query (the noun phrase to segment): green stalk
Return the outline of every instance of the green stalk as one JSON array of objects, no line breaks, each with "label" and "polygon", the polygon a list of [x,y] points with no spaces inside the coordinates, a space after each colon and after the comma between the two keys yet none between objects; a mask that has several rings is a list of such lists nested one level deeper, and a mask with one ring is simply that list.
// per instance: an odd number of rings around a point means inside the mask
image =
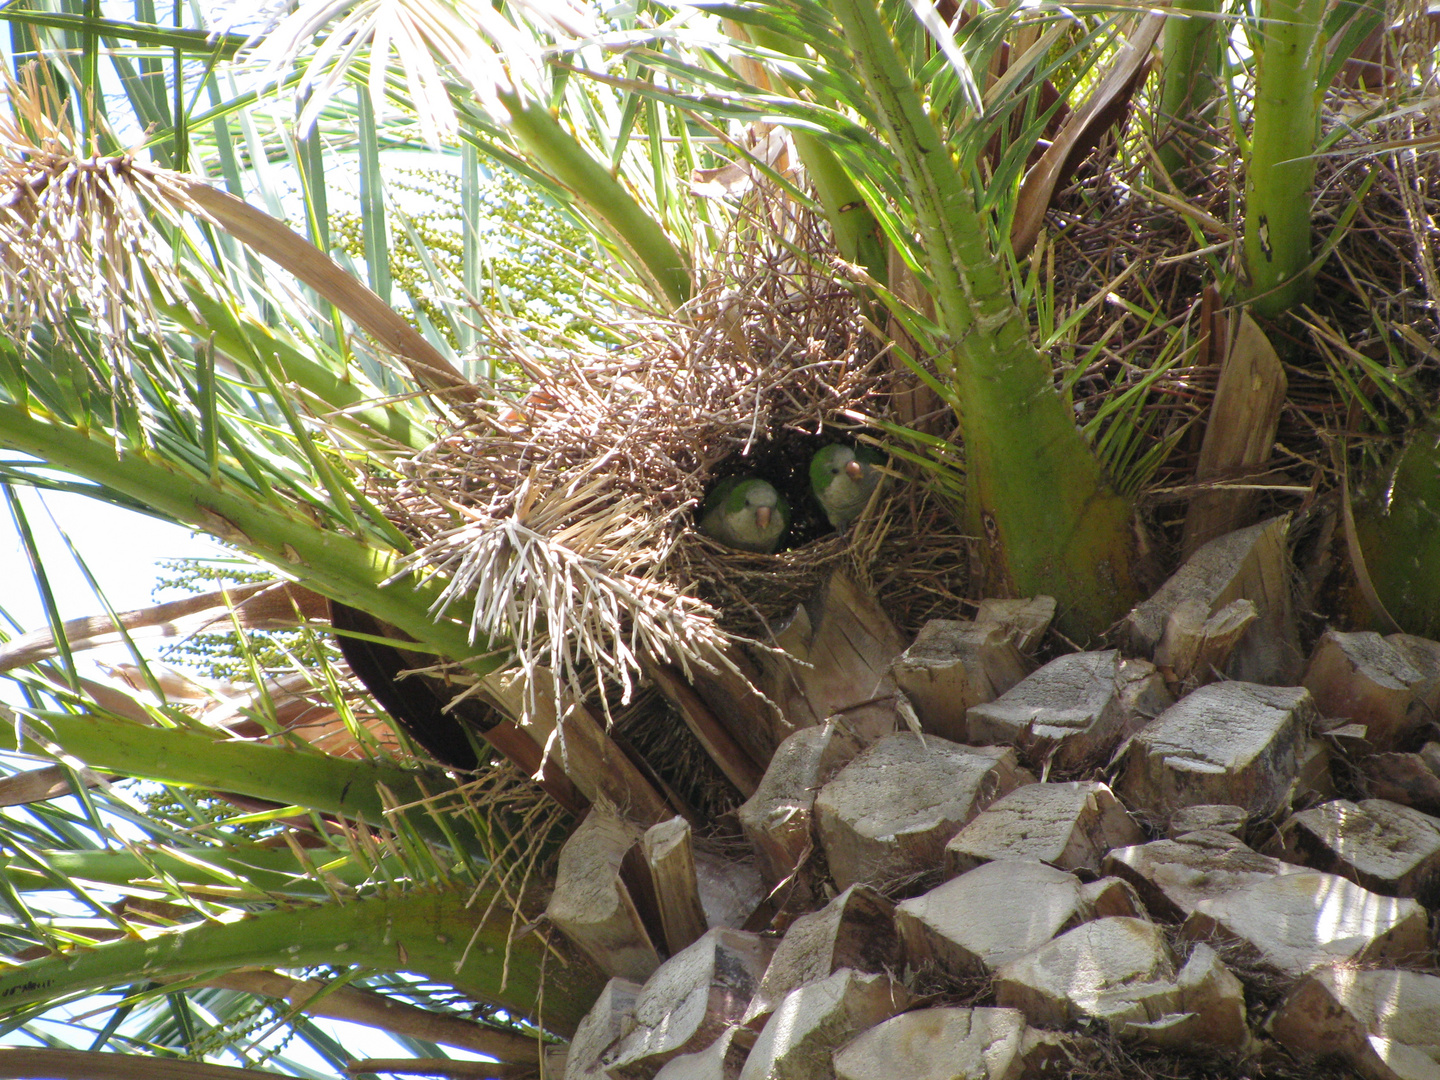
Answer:
[{"label": "green stalk", "polygon": [[1275,316],[1307,298],[1312,284],[1304,272],[1311,260],[1311,189],[1315,167],[1313,152],[1317,132],[1316,103],[1320,51],[1318,31],[1326,0],[1266,0],[1261,8],[1252,148],[1246,179],[1244,251],[1254,309],[1262,315]]},{"label": "green stalk", "polygon": [[4,8],[4,20],[9,23],[54,29],[70,34],[93,33],[114,41],[123,41],[150,48],[178,50],[195,57],[230,59],[247,43],[247,35],[239,33],[214,34],[202,29],[189,30],[76,14],[24,10],[20,5],[10,4]]},{"label": "green stalk", "polygon": [[1215,155],[1215,147],[1203,140],[1209,125],[1198,124],[1219,102],[1221,88],[1217,78],[1219,38],[1217,31],[1218,0],[1178,0],[1165,24],[1163,47],[1163,80],[1157,128],[1163,137],[1157,152],[1166,173],[1177,182]]},{"label": "green stalk", "polygon": [[833,5],[904,176],[933,284],[937,313],[950,345],[936,360],[941,374],[957,391],[967,467],[967,525],[980,542],[977,554],[987,573],[986,589],[1012,595],[1050,594],[1058,598],[1064,632],[1082,639],[1101,633],[1140,596],[1132,571],[1133,508],[1112,490],[1055,388],[1050,364],[1034,347],[978,213],[974,194],[928,114],[873,0],[837,0]]},{"label": "green stalk", "polygon": [[[48,850],[36,852],[54,878],[14,859],[0,861],[0,871],[18,892],[52,890],[58,878],[121,886],[148,879],[157,871],[186,886],[201,890],[205,888],[241,888],[248,891],[240,900],[279,896],[300,899],[324,899],[331,893],[288,848],[235,843],[224,846],[156,848],[136,844],[138,850]],[[372,881],[376,866],[351,859],[332,864],[333,855],[316,851],[315,862],[325,865],[325,878],[353,889]],[[394,869],[394,860],[380,860],[381,867]]]},{"label": "green stalk", "polygon": [[357,89],[359,181],[364,252],[370,288],[385,303],[393,306],[388,227],[386,217],[380,156],[379,135],[372,98],[364,89]]},{"label": "green stalk", "polygon": [[[35,961],[0,973],[0,1004],[7,1011],[100,989],[248,967],[293,969],[333,965],[418,974],[450,986],[518,1017],[532,1018],[559,1034],[570,1036],[604,986],[604,977],[588,962],[533,933],[510,939],[509,906],[491,888],[461,893],[437,890],[313,907],[263,912],[232,923],[206,923],[143,940],[124,939]],[[479,923],[494,902],[497,913]]]},{"label": "green stalk", "polygon": [[656,287],[671,306],[677,308],[689,299],[692,287],[688,263],[660,226],[640,205],[608,168],[595,161],[544,105],[513,94],[501,94],[502,101],[511,114],[510,129],[531,154],[604,222],[628,264]]},{"label": "green stalk", "polygon": [[84,433],[12,404],[0,403],[0,444],[44,460],[54,468],[77,475],[147,506],[158,516],[193,527],[243,549],[327,597],[364,609],[440,655],[463,661],[468,669],[483,677],[500,668],[506,660],[485,641],[469,642],[466,627],[450,619],[436,619],[429,613],[444,586],[440,581],[405,578],[388,585],[384,582],[402,570],[393,551],[321,527],[299,510],[264,503],[232,487],[214,484],[150,455],[129,452],[121,456],[100,430]]},{"label": "green stalk", "polygon": [[[861,192],[833,150],[818,138],[797,125],[789,130],[796,150],[812,182],[833,234],[837,249],[846,261],[862,267],[871,278],[883,286],[888,284],[888,249],[875,216],[866,203]],[[804,50],[798,41],[757,24],[729,24],[730,32],[746,36],[756,44],[777,53],[803,56]],[[787,79],[771,69],[770,74],[792,97],[801,97]]]},{"label": "green stalk", "polygon": [[[225,791],[363,821],[374,828],[391,828],[380,793],[381,784],[393,794],[396,804],[408,806],[454,786],[441,774],[432,774],[429,790],[419,782],[425,775],[394,767],[312,753],[300,753],[291,748],[215,738],[199,731],[157,727],[103,717],[49,712],[27,715],[27,726],[45,735],[67,753],[95,769],[197,788]],[[452,840],[423,810],[409,810],[402,814],[425,839],[448,847]],[[471,835],[468,839],[475,850],[484,851]]]},{"label": "green stalk", "polygon": [[878,224],[861,193],[833,151],[815,136],[796,128],[790,131],[797,154],[806,168],[833,234],[838,251],[845,260],[863,268],[870,277],[883,286],[888,284],[887,247]]}]

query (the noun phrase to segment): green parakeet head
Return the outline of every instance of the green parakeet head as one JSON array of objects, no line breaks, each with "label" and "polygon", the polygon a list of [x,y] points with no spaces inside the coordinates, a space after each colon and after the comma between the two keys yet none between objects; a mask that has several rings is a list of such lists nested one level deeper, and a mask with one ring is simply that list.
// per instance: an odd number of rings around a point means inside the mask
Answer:
[{"label": "green parakeet head", "polygon": [[722,480],[712,491],[706,501],[700,525],[701,531],[729,546],[743,550],[768,553],[775,550],[789,523],[789,505],[770,483],[757,478],[737,476]]},{"label": "green parakeet head", "polygon": [[810,472],[812,490],[834,528],[843,531],[863,509],[880,478],[878,466],[884,463],[884,455],[870,447],[863,446],[856,448],[843,444],[832,444],[821,449],[812,458]]}]

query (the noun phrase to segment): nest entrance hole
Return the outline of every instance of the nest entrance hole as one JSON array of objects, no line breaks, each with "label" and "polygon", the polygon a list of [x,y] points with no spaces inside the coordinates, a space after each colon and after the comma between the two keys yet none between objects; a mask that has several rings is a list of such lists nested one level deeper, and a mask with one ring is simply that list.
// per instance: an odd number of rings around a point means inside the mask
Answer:
[{"label": "nest entrance hole", "polygon": [[[720,482],[733,476],[755,477],[770,483],[789,503],[791,514],[790,525],[777,552],[793,551],[817,540],[835,535],[835,530],[811,490],[810,463],[815,454],[828,445],[839,443],[853,447],[858,446],[857,431],[811,433],[787,429],[782,430],[763,442],[757,442],[749,454],[737,452],[722,460],[710,470],[710,480],[706,488],[706,498]],[[865,434],[879,435],[866,429]],[[698,525],[699,508],[695,517]]]}]

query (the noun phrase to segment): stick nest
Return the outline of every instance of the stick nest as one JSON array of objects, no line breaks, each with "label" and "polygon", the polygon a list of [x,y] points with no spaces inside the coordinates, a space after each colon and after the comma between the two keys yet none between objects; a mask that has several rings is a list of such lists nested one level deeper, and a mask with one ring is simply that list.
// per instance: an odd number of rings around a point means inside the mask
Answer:
[{"label": "stick nest", "polygon": [[[887,606],[908,630],[942,604],[954,612],[964,549],[938,499],[915,486],[898,463],[848,537],[834,535],[809,492],[809,458],[836,439],[878,441],[876,424],[890,417],[894,394],[912,389],[913,377],[884,353],[818,224],[793,204],[772,200],[736,227],[705,289],[674,319],[638,314],[621,328],[622,344],[610,349],[578,341],[547,351],[499,326],[493,332],[499,367],[520,372],[525,392],[501,384],[432,447],[407,463],[407,478],[393,494],[393,513],[418,546],[409,564],[449,581],[438,615],[474,602],[469,618],[474,640],[511,643],[532,705],[546,687],[556,701],[599,699],[609,720],[613,702],[629,702],[648,662],[712,666],[727,643],[759,640],[840,565],[865,583],[888,587]],[[774,484],[792,504],[792,526],[777,555],[733,551],[697,533],[698,510],[711,484],[735,472],[759,475]]]}]

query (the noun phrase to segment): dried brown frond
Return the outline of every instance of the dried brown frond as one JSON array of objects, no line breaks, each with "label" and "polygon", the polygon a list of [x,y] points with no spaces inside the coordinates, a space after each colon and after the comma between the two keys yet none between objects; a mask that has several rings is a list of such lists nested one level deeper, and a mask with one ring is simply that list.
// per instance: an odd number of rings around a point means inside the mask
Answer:
[{"label": "dried brown frond", "polygon": [[165,173],[147,169],[130,156],[100,157],[83,145],[70,124],[62,92],[44,68],[32,63],[23,67],[18,81],[7,75],[0,84],[0,192],[0,317],[11,334],[22,339],[38,321],[65,333],[76,306],[90,315],[87,342],[109,361],[110,372],[99,379],[122,389],[123,349],[135,331],[150,331],[158,326],[157,306],[183,295],[172,272],[169,245],[161,231],[180,227],[179,208],[188,202]]}]

